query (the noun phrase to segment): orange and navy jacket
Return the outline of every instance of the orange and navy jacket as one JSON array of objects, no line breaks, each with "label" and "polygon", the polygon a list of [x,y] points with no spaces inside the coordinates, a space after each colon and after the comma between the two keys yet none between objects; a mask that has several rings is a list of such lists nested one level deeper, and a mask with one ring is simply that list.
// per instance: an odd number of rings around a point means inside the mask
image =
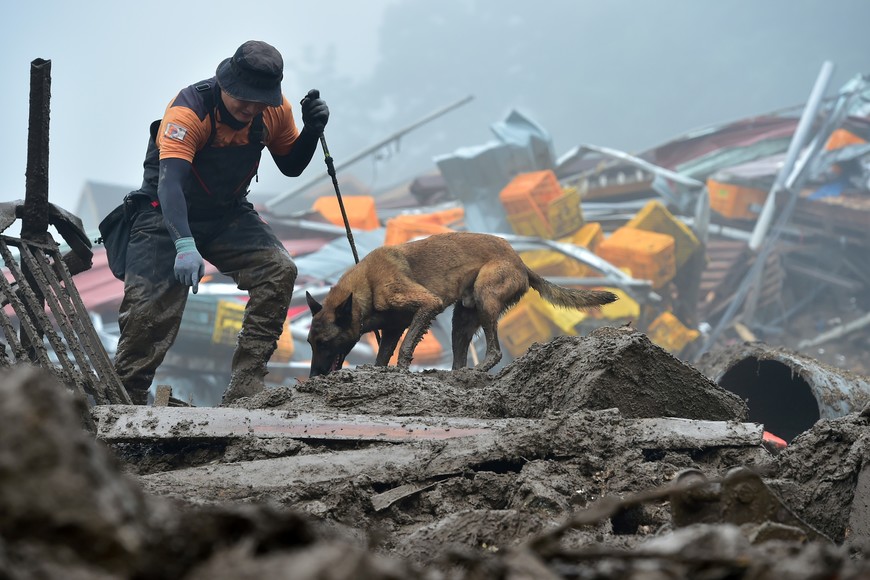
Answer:
[{"label": "orange and navy jacket", "polygon": [[236,204],[246,196],[251,181],[257,173],[262,149],[267,147],[274,156],[283,156],[289,153],[299,135],[290,104],[285,97],[281,106],[267,108],[249,123],[241,127],[233,120],[222,121],[223,107],[219,106],[220,99],[217,81],[213,78],[185,87],[169,104],[162,119],[153,123],[144,165],[145,172],[141,191],[157,202],[157,183],[159,160],[177,157],[192,163],[191,175],[183,187],[189,211],[195,213],[221,209]]}]

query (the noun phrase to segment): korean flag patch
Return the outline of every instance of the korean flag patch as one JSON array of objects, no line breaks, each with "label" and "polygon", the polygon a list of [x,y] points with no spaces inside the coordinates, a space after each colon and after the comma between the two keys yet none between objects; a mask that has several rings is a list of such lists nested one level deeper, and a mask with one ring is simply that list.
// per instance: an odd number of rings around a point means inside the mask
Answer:
[{"label": "korean flag patch", "polygon": [[166,137],[180,141],[183,141],[184,137],[185,137],[188,129],[184,127],[171,122],[168,122],[165,127],[164,134]]}]

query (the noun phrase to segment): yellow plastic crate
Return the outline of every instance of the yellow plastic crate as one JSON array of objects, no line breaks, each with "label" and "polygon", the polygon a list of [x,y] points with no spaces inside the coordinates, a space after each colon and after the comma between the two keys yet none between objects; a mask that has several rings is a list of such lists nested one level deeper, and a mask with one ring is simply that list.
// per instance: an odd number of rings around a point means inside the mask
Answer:
[{"label": "yellow plastic crate", "polygon": [[656,200],[651,200],[630,220],[624,226],[632,227],[637,229],[665,234],[671,236],[674,240],[675,265],[678,270],[702,244],[688,226],[678,219],[660,202]]},{"label": "yellow plastic crate", "polygon": [[553,305],[542,298],[535,292],[530,292],[524,299],[530,308],[535,311],[549,323],[552,325],[554,331],[559,334],[572,336],[577,334],[577,326],[581,324],[588,316],[586,311],[559,307]]},{"label": "yellow plastic crate", "polygon": [[564,188],[562,195],[549,202],[542,208],[532,205],[530,210],[519,212],[508,212],[507,218],[515,233],[521,235],[539,237],[546,239],[560,238],[575,233],[583,224],[583,217],[580,205],[580,195],[576,188]]},{"label": "yellow plastic crate", "polygon": [[499,322],[499,334],[502,345],[514,358],[522,356],[534,342],[545,342],[553,336],[549,325],[546,320],[529,305],[525,297],[504,315]]},{"label": "yellow plastic crate", "polygon": [[603,230],[601,224],[597,222],[591,222],[585,224],[576,232],[570,237],[570,242],[576,245],[584,247],[594,252],[597,246],[604,238]]},{"label": "yellow plastic crate", "polygon": [[551,230],[549,226],[538,211],[533,210],[527,212],[508,214],[507,218],[514,232],[518,235],[551,239]]},{"label": "yellow plastic crate", "polygon": [[641,309],[640,304],[619,288],[599,288],[611,292],[618,296],[618,300],[614,302],[604,305],[597,309],[586,310],[588,317],[616,321],[639,321]]},{"label": "yellow plastic crate", "polygon": [[521,258],[528,267],[540,275],[547,277],[582,277],[586,269],[584,264],[559,252],[551,250],[534,250],[520,253]]},{"label": "yellow plastic crate", "polygon": [[237,336],[241,329],[244,312],[245,308],[245,304],[234,300],[218,300],[217,305],[215,321],[213,329],[212,342],[216,344],[235,345],[237,341]]},{"label": "yellow plastic crate", "polygon": [[[212,338],[212,343],[236,346],[238,334],[240,332],[245,308],[245,304],[234,300],[218,300]],[[288,321],[285,319],[282,333],[277,342],[277,347],[271,359],[277,362],[289,362],[292,358],[295,348]]]},{"label": "yellow plastic crate", "polygon": [[576,187],[565,188],[563,194],[550,202],[546,207],[546,214],[551,231],[551,237],[556,238],[571,235],[583,226],[583,215],[581,205],[581,197]]},{"label": "yellow plastic crate", "polygon": [[689,344],[696,340],[700,337],[700,332],[686,327],[673,313],[666,311],[660,314],[649,326],[647,330],[647,335],[652,342],[660,346],[673,354],[678,355]]}]

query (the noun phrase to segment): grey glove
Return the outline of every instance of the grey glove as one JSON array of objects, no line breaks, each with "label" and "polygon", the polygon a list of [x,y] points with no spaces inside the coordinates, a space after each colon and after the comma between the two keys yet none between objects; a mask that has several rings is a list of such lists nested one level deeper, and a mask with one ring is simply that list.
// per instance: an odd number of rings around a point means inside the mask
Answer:
[{"label": "grey glove", "polygon": [[314,131],[318,136],[322,134],[328,121],[329,115],[329,110],[324,100],[320,98],[319,90],[312,88],[301,101],[301,110],[303,123],[305,128]]},{"label": "grey glove", "polygon": [[175,244],[177,255],[175,260],[174,271],[176,279],[183,284],[193,287],[193,293],[197,294],[199,282],[203,276],[205,268],[203,259],[196,247],[194,238],[190,237],[184,237],[176,240]]}]

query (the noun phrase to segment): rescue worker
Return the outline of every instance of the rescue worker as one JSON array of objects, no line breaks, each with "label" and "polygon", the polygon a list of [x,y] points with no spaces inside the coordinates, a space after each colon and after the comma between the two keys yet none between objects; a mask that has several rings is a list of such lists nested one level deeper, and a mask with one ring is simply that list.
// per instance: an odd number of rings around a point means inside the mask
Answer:
[{"label": "rescue worker", "polygon": [[153,122],[144,165],[144,177],[141,189],[129,195],[135,209],[127,250],[124,297],[119,310],[120,338],[113,363],[126,390],[135,404],[145,404],[155,373],[177,336],[189,289],[196,293],[207,260],[249,294],[231,366],[231,376],[221,404],[262,391],[268,363],[282,331],[298,270],[284,246],[246,198],[251,180],[256,176],[263,148],[267,148],[280,171],[286,176],[298,177],[310,162],[329,118],[329,109],[316,90],[310,91],[301,104],[302,130],[298,129],[291,105],[282,93],[283,57],[273,46],[261,41],[247,41],[218,65],[215,76],[183,88],[167,107],[161,120]]}]

